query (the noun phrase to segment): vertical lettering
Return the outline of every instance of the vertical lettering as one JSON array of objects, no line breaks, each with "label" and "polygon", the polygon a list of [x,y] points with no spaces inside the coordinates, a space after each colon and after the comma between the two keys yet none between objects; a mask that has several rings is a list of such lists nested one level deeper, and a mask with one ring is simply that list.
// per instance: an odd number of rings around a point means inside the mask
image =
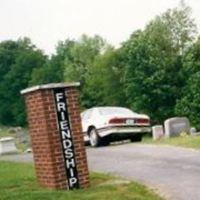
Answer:
[{"label": "vertical lettering", "polygon": [[66,111],[65,103],[61,102],[60,102],[57,104],[58,112],[65,111]]},{"label": "vertical lettering", "polygon": [[59,102],[62,98],[63,100],[63,93],[57,93],[56,96],[56,101]]},{"label": "vertical lettering", "polygon": [[66,100],[65,91],[63,88],[58,88],[54,89],[54,96],[56,105],[57,113],[58,124],[60,135],[61,143],[63,151],[64,162],[66,170],[67,181],[69,189],[78,188],[79,188],[78,176],[77,171],[75,159],[74,147],[72,137],[70,125],[69,120],[67,104]]},{"label": "vertical lettering", "polygon": [[75,167],[75,162],[73,158],[70,160],[69,159],[67,160],[66,161],[67,168],[73,167],[71,168]]},{"label": "vertical lettering", "polygon": [[62,136],[62,140],[63,139],[71,138],[71,134],[69,130],[62,130],[61,132]]},{"label": "vertical lettering", "polygon": [[73,187],[73,185],[77,182],[77,178],[73,177],[74,178],[70,178],[69,181],[71,187]]}]

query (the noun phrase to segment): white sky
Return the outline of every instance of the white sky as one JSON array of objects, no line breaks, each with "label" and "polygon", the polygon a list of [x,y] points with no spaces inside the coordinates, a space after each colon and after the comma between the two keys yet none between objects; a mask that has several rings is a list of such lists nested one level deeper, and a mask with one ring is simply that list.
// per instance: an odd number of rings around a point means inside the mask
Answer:
[{"label": "white sky", "polygon": [[[117,46],[129,37],[131,33],[137,29],[142,28],[155,16],[165,11],[169,8],[173,8],[179,4],[179,0],[0,0],[0,41],[11,39],[17,39],[26,36],[31,38],[32,42],[42,49],[48,54],[55,52],[55,46],[59,40],[64,40],[68,38],[77,39],[81,34],[85,33],[91,36],[98,34],[103,37],[112,44]],[[185,0],[186,4],[192,7],[193,11],[193,16],[195,19],[197,24],[200,24],[200,0]]]}]

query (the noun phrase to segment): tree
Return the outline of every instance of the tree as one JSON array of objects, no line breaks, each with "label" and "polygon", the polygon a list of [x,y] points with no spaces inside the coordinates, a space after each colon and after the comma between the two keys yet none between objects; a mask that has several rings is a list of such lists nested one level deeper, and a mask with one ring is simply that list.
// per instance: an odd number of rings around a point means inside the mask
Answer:
[{"label": "tree", "polygon": [[124,93],[123,88],[124,68],[120,50],[116,50],[112,48],[108,49],[104,54],[97,56],[90,70],[90,73],[87,74],[85,84],[86,92],[88,97],[86,102],[83,103],[88,107],[95,106],[111,105],[109,106],[124,106]]},{"label": "tree", "polygon": [[69,51],[65,54],[64,63],[65,70],[64,73],[64,77],[65,81],[69,82],[72,81],[77,81],[81,83],[81,97],[82,107],[89,107],[92,105],[90,101],[90,97],[88,93],[89,88],[86,88],[86,84],[87,80],[86,80],[93,69],[95,60],[99,55],[103,54],[106,50],[110,48],[110,46],[99,36],[89,37],[85,35],[83,35],[78,41],[74,41],[74,43],[70,46]]},{"label": "tree", "polygon": [[193,125],[200,129],[200,119],[200,86],[199,88],[200,82],[200,71],[199,73],[200,65],[200,37],[191,47],[187,52],[184,57],[183,62],[183,68],[182,72],[184,77],[185,77],[185,85],[182,90],[182,94],[181,99],[178,100],[175,108],[176,114],[183,116],[187,116],[190,120]]},{"label": "tree", "polygon": [[192,125],[196,126],[197,129],[200,129],[200,86],[199,88],[200,82],[200,72],[197,72],[190,77],[185,88],[184,89],[184,94],[181,99],[177,101],[176,108],[176,113],[181,116],[185,116],[189,118]]},{"label": "tree", "polygon": [[111,47],[99,36],[89,37],[84,35],[77,41],[68,39],[64,41],[60,41],[57,46],[56,54],[51,57],[43,67],[34,69],[31,78],[30,85],[41,84],[53,82],[64,82],[62,81],[71,82],[77,82],[75,81],[81,82],[81,105],[84,107],[91,107],[93,98],[97,99],[97,94],[95,95],[91,94],[91,90],[90,88],[91,84],[87,84],[91,81],[89,79],[91,78],[90,74],[94,72],[95,64],[96,66],[95,60],[105,52],[105,51]]},{"label": "tree", "polygon": [[65,59],[69,59],[70,55],[70,50],[74,44],[74,41],[70,40],[67,40],[63,42],[59,42],[56,49],[56,54],[54,55],[49,59],[47,61],[45,65],[39,68],[37,68],[33,69],[33,71],[30,82],[29,83],[30,85],[41,84],[54,83],[59,82],[63,82],[64,80],[64,74],[65,66],[64,68]]},{"label": "tree", "polygon": [[25,125],[25,111],[24,104],[19,91],[27,87],[31,76],[32,70],[39,67],[43,66],[46,61],[46,56],[39,50],[33,45],[32,45],[30,40],[26,38],[15,41],[6,41],[0,44],[0,50],[1,54],[0,65],[3,72],[1,75],[0,84],[0,122],[7,125]]},{"label": "tree", "polygon": [[197,28],[193,18],[191,18],[191,8],[186,5],[184,1],[180,1],[180,6],[174,9],[170,9],[165,13],[163,15],[163,21],[168,27],[169,32],[170,30],[171,39],[173,46],[174,49],[181,55],[183,54],[186,49],[190,46],[193,41],[193,39],[195,39],[197,31]]},{"label": "tree", "polygon": [[108,47],[107,43],[99,36],[89,37],[86,35],[82,35],[80,39],[79,40],[74,42],[65,58],[65,80],[68,81],[79,81],[84,84],[85,78],[85,77],[89,71],[95,59],[98,55],[103,53]]},{"label": "tree", "polygon": [[188,48],[188,44],[192,41],[195,28],[189,15],[188,10],[184,7],[169,10],[162,15],[158,16],[145,27],[144,31],[136,31],[127,42],[124,43],[122,48],[127,61],[126,68],[125,83],[125,87],[127,98],[127,102],[133,110],[149,114],[152,118],[154,122],[161,122],[165,119],[174,115],[174,109],[177,99],[179,99],[181,95],[181,89],[183,86],[183,80],[181,75],[182,63],[182,53]]}]

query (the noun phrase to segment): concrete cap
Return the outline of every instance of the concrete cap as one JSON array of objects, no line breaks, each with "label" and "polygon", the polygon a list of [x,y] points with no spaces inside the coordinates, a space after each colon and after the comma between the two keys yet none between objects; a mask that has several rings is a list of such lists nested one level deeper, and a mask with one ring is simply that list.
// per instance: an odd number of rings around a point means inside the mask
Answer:
[{"label": "concrete cap", "polygon": [[61,88],[73,87],[77,87],[81,85],[80,84],[79,82],[73,82],[71,83],[53,83],[42,85],[35,86],[28,88],[25,89],[20,92],[22,94],[24,94],[38,90],[45,89]]}]

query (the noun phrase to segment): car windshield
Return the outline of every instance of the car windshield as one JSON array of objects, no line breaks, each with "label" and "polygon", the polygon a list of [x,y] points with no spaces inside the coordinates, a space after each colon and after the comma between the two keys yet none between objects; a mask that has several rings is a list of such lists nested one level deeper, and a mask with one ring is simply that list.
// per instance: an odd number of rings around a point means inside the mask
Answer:
[{"label": "car windshield", "polygon": [[129,115],[134,113],[130,110],[125,108],[119,108],[113,107],[115,108],[110,107],[106,107],[104,108],[99,108],[99,111],[101,115],[113,115],[118,114]]}]

